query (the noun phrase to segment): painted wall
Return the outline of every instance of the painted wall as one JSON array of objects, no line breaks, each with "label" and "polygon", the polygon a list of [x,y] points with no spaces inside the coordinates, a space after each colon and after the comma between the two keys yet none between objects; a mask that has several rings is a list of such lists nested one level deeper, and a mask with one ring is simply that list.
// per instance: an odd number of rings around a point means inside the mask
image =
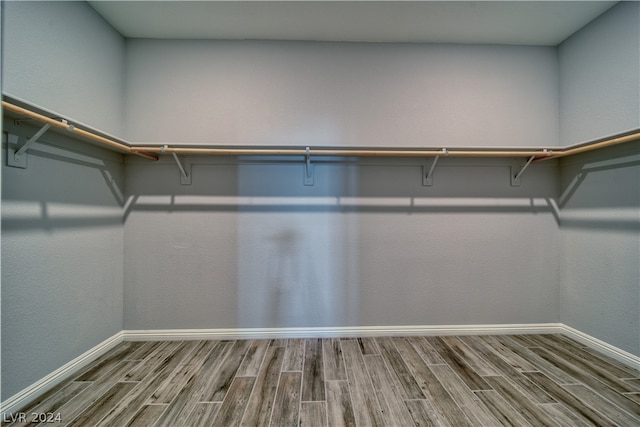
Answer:
[{"label": "painted wall", "polygon": [[[2,401],[54,371],[81,354],[122,330],[123,308],[123,237],[122,210],[124,179],[122,156],[84,144],[70,143],[54,133],[47,133],[28,153],[28,167],[24,169],[8,167],[2,161],[2,311],[1,325],[2,347]],[[24,123],[17,127],[10,121],[5,121],[5,130],[13,134],[33,135],[35,129]]]},{"label": "painted wall", "polygon": [[[60,139],[54,132],[48,132],[28,154],[28,169],[6,168],[4,146],[2,154],[2,380],[1,400],[5,400],[116,333],[122,330],[123,252],[122,204],[123,200],[123,171],[122,156]],[[3,2],[2,42],[2,91],[106,131],[118,134],[122,131],[122,106],[124,39],[110,27],[85,2]],[[5,121],[5,130],[30,136],[36,131],[25,123],[16,128],[11,121]]]},{"label": "painted wall", "polygon": [[125,226],[125,329],[272,327],[485,324],[553,322],[558,320],[559,240],[554,203],[557,187],[556,163],[545,163],[527,171],[521,187],[510,187],[509,162],[443,159],[436,168],[434,187],[422,187],[422,166],[406,161],[352,161],[347,164],[319,163],[314,166],[314,186],[304,186],[302,161],[280,164],[199,157],[192,167],[192,185],[180,185],[179,170],[169,157],[159,164],[129,159],[126,168],[127,208]]},{"label": "painted wall", "polygon": [[580,143],[640,128],[640,2],[624,1],[615,6],[561,44],[558,49],[560,109],[560,139],[563,146]]},{"label": "painted wall", "polygon": [[561,250],[563,265],[561,285],[561,322],[636,355],[640,354],[640,144],[633,143],[616,149],[603,150],[593,155],[581,155],[562,161],[560,206]]},{"label": "painted wall", "polygon": [[[640,355],[640,146],[636,143],[561,160],[560,218],[562,263],[561,298],[561,322],[636,355]],[[640,127],[640,3],[622,2],[575,35],[560,47],[561,80],[563,113],[563,142],[568,143],[596,138],[608,134]]]},{"label": "painted wall", "polygon": [[127,39],[125,132],[127,139],[142,142],[168,142],[174,144],[198,144],[372,146],[558,146],[558,73],[555,47],[287,42],[158,40]]},{"label": "painted wall", "polygon": [[122,115],[124,80],[124,38],[108,24],[85,2],[67,1],[3,1],[4,10],[2,62],[3,74],[2,92],[73,119],[77,123],[82,123],[117,136],[122,136]]}]

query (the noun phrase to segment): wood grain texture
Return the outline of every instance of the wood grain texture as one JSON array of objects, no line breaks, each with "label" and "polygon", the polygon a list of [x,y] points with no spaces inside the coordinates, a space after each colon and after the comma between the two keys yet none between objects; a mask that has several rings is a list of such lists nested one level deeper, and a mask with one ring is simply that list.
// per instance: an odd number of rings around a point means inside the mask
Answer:
[{"label": "wood grain texture", "polygon": [[[299,411],[301,394],[302,376],[301,372],[283,372],[280,377],[272,415],[270,425],[276,427],[293,427],[298,425],[299,417]],[[233,424],[226,424],[227,426]]]},{"label": "wood grain texture", "polygon": [[350,395],[349,387],[347,381],[326,381],[327,399],[327,412],[328,426],[345,427],[351,427],[356,426],[356,422]]},{"label": "wood grain texture", "polygon": [[327,421],[326,402],[301,402],[300,411],[300,418],[299,427],[327,427]]},{"label": "wood grain texture", "polygon": [[[57,425],[108,427],[117,426],[303,426],[503,426],[640,426],[640,372],[586,348],[581,344],[560,335],[519,335],[514,336],[312,338],[306,339],[193,341],[122,343],[23,409],[24,413],[59,413],[63,421]],[[28,421],[11,423],[9,416],[2,426],[21,427],[35,424]]]},{"label": "wood grain texture", "polygon": [[276,394],[278,383],[283,366],[283,361],[286,351],[284,347],[269,347],[256,380],[241,426],[259,426],[268,425],[272,412]]},{"label": "wood grain texture", "polygon": [[306,339],[304,349],[304,358],[302,392],[302,400],[307,401],[321,401],[325,400],[323,358],[322,339]]}]

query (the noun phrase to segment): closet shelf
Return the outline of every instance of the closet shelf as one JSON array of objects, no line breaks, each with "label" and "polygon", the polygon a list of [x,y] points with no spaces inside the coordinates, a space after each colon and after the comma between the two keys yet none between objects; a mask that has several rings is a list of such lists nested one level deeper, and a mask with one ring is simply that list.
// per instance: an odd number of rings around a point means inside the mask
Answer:
[{"label": "closet shelf", "polygon": [[564,148],[543,148],[535,149],[513,148],[476,148],[472,149],[462,148],[431,148],[417,149],[363,148],[307,147],[303,148],[295,147],[288,148],[278,147],[223,147],[210,145],[193,147],[181,146],[170,146],[162,143],[154,144],[135,145],[127,142],[120,142],[70,125],[64,121],[60,121],[3,100],[2,105],[3,109],[18,115],[26,117],[90,140],[111,149],[157,161],[159,154],[214,155],[240,156],[244,155],[257,156],[329,156],[372,157],[438,157],[442,156],[455,157],[524,157],[529,158],[528,163],[563,157],[634,141],[640,140],[640,129],[631,132]]}]

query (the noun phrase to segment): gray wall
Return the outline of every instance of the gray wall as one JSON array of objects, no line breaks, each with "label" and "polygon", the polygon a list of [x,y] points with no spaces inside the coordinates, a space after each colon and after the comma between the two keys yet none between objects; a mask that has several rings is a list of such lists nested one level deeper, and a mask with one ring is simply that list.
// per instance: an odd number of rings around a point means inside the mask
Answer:
[{"label": "gray wall", "polygon": [[[561,295],[561,322],[636,355],[640,355],[640,202],[640,147],[635,144],[572,157],[561,161],[560,217],[562,266]],[[563,143],[574,143],[640,127],[640,2],[622,2],[576,34],[560,46],[561,92]]]},{"label": "gray wall", "polygon": [[558,49],[560,109],[560,140],[563,145],[570,145],[640,128],[640,2],[622,1],[561,44]]},{"label": "gray wall", "polygon": [[8,1],[3,3],[5,14],[2,31],[4,39],[2,64],[3,72],[2,92],[71,118],[77,123],[82,123],[117,136],[122,136],[122,116],[124,81],[124,38],[111,27],[86,2],[46,1]]},{"label": "gray wall", "polygon": [[131,158],[126,168],[127,207],[125,227],[125,329],[272,327],[383,325],[508,324],[558,321],[559,239],[554,204],[557,187],[557,165],[551,161],[527,171],[521,187],[510,187],[509,162],[498,160],[441,161],[436,170],[434,187],[422,187],[421,167],[415,163],[398,161],[352,162],[347,165],[320,163],[315,166],[315,186],[304,186],[302,161],[292,164],[251,163],[200,157],[193,166],[192,186],[180,186],[178,169],[170,158],[157,165]]},{"label": "gray wall", "polygon": [[[28,169],[11,168],[2,163],[2,317],[1,321],[2,347],[2,400],[6,399],[122,330],[123,320],[123,227],[122,223],[123,167],[121,155],[66,141],[50,132],[28,152]],[[16,128],[6,120],[5,131],[32,136],[34,129],[23,124]]]},{"label": "gray wall", "polygon": [[385,146],[558,146],[558,75],[556,49],[549,47],[349,43],[160,40],[127,40],[125,137],[133,141],[195,144]]},{"label": "gray wall", "polygon": [[560,217],[562,270],[560,294],[561,302],[561,322],[574,328],[636,355],[640,354],[640,144],[632,143],[628,145],[577,156],[561,161],[561,174]]},{"label": "gray wall", "polygon": [[[6,399],[122,330],[123,250],[122,202],[123,194],[123,167],[121,155],[62,140],[53,132],[48,132],[28,154],[28,169],[6,168],[4,146],[2,158],[2,400]],[[3,93],[7,93],[111,132],[120,133],[123,77],[124,40],[103,21],[87,4],[80,2],[3,2]],[[17,129],[7,120],[5,130],[30,136],[36,131],[25,122]]]}]

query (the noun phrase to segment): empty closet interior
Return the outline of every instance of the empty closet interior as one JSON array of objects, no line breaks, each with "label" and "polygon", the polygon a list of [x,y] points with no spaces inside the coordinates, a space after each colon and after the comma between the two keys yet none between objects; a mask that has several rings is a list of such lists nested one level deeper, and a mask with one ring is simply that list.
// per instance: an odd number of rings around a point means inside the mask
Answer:
[{"label": "empty closet interior", "polygon": [[[640,352],[640,2],[593,2],[593,17],[558,40],[539,43],[282,40],[231,40],[132,36],[108,22],[109,2],[2,2],[2,93],[3,97],[2,196],[2,401],[14,400],[49,381],[83,354],[86,360],[118,340],[187,337],[294,337],[402,334],[568,332],[628,362],[638,364]],[[462,1],[459,8],[480,6]]]}]

